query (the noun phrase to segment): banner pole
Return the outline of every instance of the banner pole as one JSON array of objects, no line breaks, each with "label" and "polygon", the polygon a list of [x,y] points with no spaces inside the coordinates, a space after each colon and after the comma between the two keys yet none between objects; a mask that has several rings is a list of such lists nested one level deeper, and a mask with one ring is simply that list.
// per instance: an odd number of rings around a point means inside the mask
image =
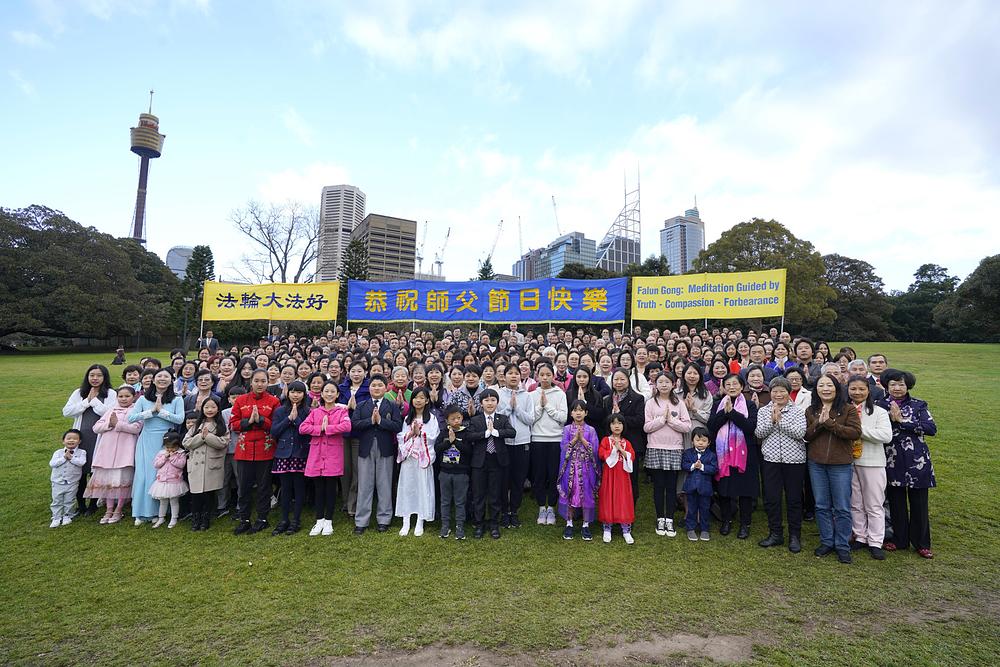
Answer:
[{"label": "banner pole", "polygon": [[199,344],[200,346],[200,340],[201,342],[204,338],[204,320],[202,316],[200,327]]},{"label": "banner pole", "polygon": [[782,315],[781,320],[780,329],[780,333],[784,333],[784,315]]}]

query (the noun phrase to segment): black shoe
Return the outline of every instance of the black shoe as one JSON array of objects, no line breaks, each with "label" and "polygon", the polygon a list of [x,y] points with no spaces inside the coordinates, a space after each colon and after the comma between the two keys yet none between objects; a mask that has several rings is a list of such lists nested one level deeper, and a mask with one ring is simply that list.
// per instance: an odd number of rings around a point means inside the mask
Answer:
[{"label": "black shoe", "polygon": [[806,521],[811,521],[815,520],[815,512],[813,511],[807,511],[803,512],[803,520]]},{"label": "black shoe", "polygon": [[229,514],[230,512],[231,511],[227,508],[229,507],[218,510],[217,509],[216,518],[221,518]]},{"label": "black shoe", "polygon": [[822,544],[814,550],[814,555],[817,557],[824,557],[834,552],[834,548]]},{"label": "black shoe", "polygon": [[747,539],[750,534],[750,526],[742,523],[738,531],[737,538],[740,539]]},{"label": "black shoe", "polygon": [[253,525],[251,533],[255,533],[260,532],[264,530],[268,527],[268,522],[264,519],[258,519]]},{"label": "black shoe", "polygon": [[289,522],[285,520],[281,520],[275,527],[272,531],[272,536],[277,536],[283,534],[287,530],[289,526]]},{"label": "black shoe", "polygon": [[788,550],[792,553],[799,553],[801,550],[801,543],[799,535],[795,534],[790,534],[789,539]]},{"label": "black shoe", "polygon": [[490,534],[492,539],[500,539],[501,535],[501,533],[499,527],[495,527],[491,530]]},{"label": "black shoe", "polygon": [[513,528],[519,528],[522,524],[517,515],[518,514],[510,514],[509,517],[508,527]]},{"label": "black shoe", "polygon": [[783,534],[779,532],[771,532],[768,537],[758,542],[758,546],[766,548],[784,544]]},{"label": "black shoe", "polygon": [[464,527],[460,527],[456,528],[455,535],[455,540],[465,540],[466,538],[464,531]]},{"label": "black shoe", "polygon": [[389,528],[389,524],[378,524],[377,527],[377,532],[382,533],[383,533],[387,532]]},{"label": "black shoe", "polygon": [[480,539],[483,537],[484,531],[483,527],[481,525],[477,525],[474,530],[473,535],[474,539]]},{"label": "black shoe", "polygon": [[732,526],[732,522],[728,520],[727,521],[723,521],[719,530],[719,534],[725,536],[730,534]]},{"label": "black shoe", "polygon": [[849,549],[845,549],[843,550],[838,550],[837,555],[838,561],[842,564],[852,564],[852,558],[851,553]]},{"label": "black shoe", "polygon": [[205,531],[209,530],[210,526],[210,520],[211,512],[203,512],[202,515],[201,526],[201,530]]},{"label": "black shoe", "polygon": [[237,527],[233,530],[234,535],[240,535],[250,533],[252,530],[252,524],[248,521],[240,521]]},{"label": "black shoe", "polygon": [[885,560],[886,557],[885,552],[882,548],[878,547],[870,546],[869,551],[872,559],[879,560]]},{"label": "black shoe", "polygon": [[353,531],[353,534],[357,536],[364,535],[362,534],[366,531],[365,527],[357,526],[356,525]]},{"label": "black shoe", "polygon": [[190,530],[193,532],[197,532],[202,530],[202,525],[200,512],[192,517],[191,526]]},{"label": "black shoe", "polygon": [[87,517],[95,515],[97,511],[96,505],[91,505],[93,506],[88,506],[85,510],[81,512],[82,515]]},{"label": "black shoe", "polygon": [[859,542],[855,540],[851,540],[849,543],[850,551],[854,552],[860,550],[867,548],[867,545]]},{"label": "black shoe", "polygon": [[285,535],[292,535],[300,531],[301,527],[300,521],[294,520],[290,522],[288,527],[285,532]]}]

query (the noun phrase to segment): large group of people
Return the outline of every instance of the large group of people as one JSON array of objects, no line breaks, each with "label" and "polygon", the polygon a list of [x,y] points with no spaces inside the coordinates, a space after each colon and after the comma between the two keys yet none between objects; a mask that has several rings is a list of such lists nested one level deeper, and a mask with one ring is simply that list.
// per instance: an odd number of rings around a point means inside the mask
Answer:
[{"label": "large group of people", "polygon": [[119,524],[130,506],[134,525],[172,528],[189,515],[192,531],[208,530],[213,519],[234,515],[234,534],[291,535],[301,530],[304,511],[316,512],[309,536],[331,535],[335,516],[346,513],[357,536],[373,526],[382,533],[399,517],[401,535],[422,535],[428,522],[438,521],[440,538],[501,537],[501,530],[520,528],[526,490],[537,505],[538,525],[563,524],[562,538],[592,540],[592,526],[609,543],[617,528],[626,544],[635,542],[635,507],[648,492],[656,517],[649,534],[708,542],[714,517],[718,535],[748,539],[756,502],[761,499],[769,528],[759,547],[785,546],[794,554],[802,550],[802,522],[816,520],[820,539],[814,555],[834,554],[844,564],[859,550],[881,561],[886,551],[913,550],[932,559],[927,490],[936,484],[926,439],[937,431],[926,403],[911,396],[915,375],[890,367],[884,354],[861,359],[847,346],[833,354],[827,344],[783,332],[680,326],[677,331],[551,328],[522,333],[514,323],[494,341],[487,332],[456,329],[443,333],[338,328],[320,336],[300,337],[275,327],[255,345],[225,347],[208,331],[190,357],[176,349],[164,360],[148,357],[131,366],[119,350],[120,383],[103,364],[89,367],[62,410],[74,422],[51,457],[52,528],[104,511],[100,524]]}]

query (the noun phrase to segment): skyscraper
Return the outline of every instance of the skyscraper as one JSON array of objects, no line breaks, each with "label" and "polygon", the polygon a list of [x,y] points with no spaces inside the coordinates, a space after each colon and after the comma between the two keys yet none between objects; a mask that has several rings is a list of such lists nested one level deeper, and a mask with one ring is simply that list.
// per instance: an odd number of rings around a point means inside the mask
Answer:
[{"label": "skyscraper", "polygon": [[665,220],[663,229],[660,230],[660,253],[667,258],[672,274],[681,274],[690,271],[693,267],[694,261],[705,248],[705,228],[704,223],[700,218],[697,206],[687,210],[683,216],[676,216]]},{"label": "skyscraper", "polygon": [[523,255],[513,266],[513,275],[519,280],[529,280],[556,277],[568,263],[580,264],[587,268],[594,268],[597,263],[597,243],[592,239],[588,239],[582,232],[572,232],[560,236],[543,249],[531,250]]},{"label": "skyscraper", "polygon": [[343,184],[323,187],[320,206],[320,226],[318,238],[318,255],[315,281],[329,281],[338,280],[342,256],[351,239],[351,232],[364,220],[366,208],[366,195],[356,186]]},{"label": "skyscraper", "polygon": [[355,228],[352,234],[352,239],[359,239],[365,245],[368,255],[368,280],[384,281],[407,280],[415,278],[416,231],[417,221],[404,219],[372,213],[366,216],[360,225]]}]

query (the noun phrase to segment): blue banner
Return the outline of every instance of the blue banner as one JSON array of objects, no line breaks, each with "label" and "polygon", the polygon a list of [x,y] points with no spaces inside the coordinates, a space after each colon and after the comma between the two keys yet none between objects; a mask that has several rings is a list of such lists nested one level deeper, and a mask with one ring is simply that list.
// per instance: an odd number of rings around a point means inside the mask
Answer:
[{"label": "blue banner", "polygon": [[574,280],[550,279],[511,282],[493,281],[448,282],[419,280],[391,282],[350,281],[348,287],[348,319],[352,321],[407,321],[477,323],[619,322],[624,320],[626,301],[627,278],[601,280]]}]

